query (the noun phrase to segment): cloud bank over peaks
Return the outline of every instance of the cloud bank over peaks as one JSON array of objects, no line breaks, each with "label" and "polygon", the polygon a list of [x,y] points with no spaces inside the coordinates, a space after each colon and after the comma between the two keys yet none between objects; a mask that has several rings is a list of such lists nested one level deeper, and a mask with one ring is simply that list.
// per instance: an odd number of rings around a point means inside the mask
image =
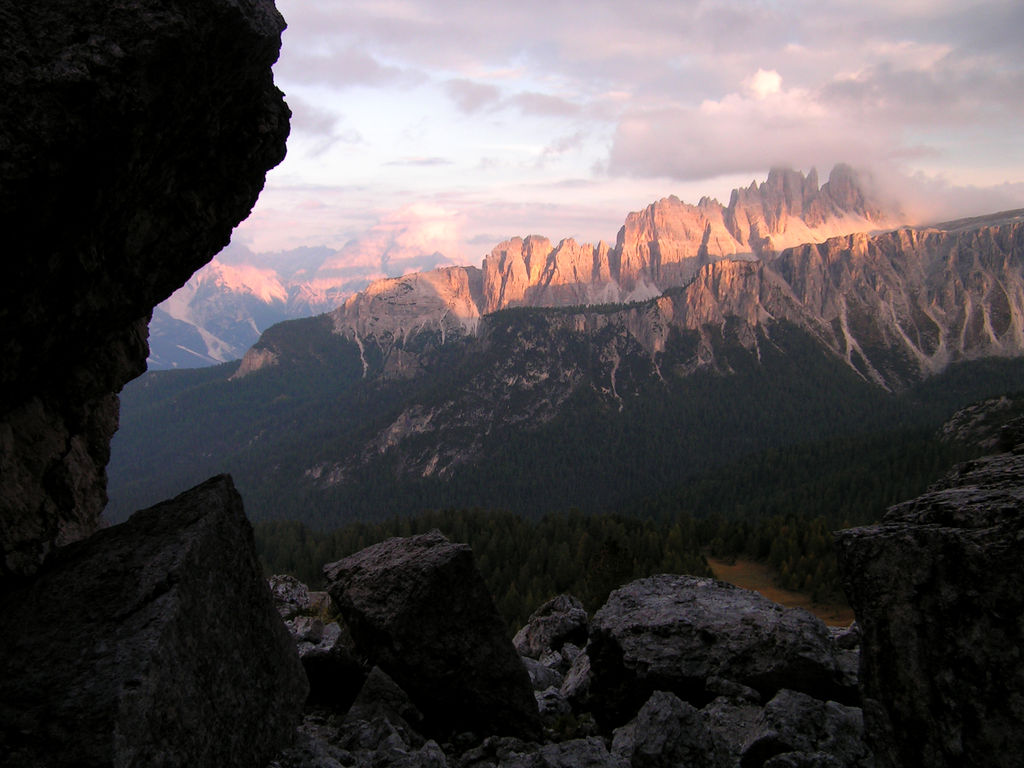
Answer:
[{"label": "cloud bank over peaks", "polygon": [[624,115],[615,132],[608,167],[609,174],[632,176],[666,176],[683,181],[704,179],[729,174],[757,172],[766,166],[799,168],[830,167],[836,159],[851,158],[858,164],[885,159],[894,143],[889,131],[882,125],[866,126],[827,106],[816,93],[800,87],[787,88],[778,71],[759,69],[741,82],[741,88],[718,99],[706,99],[696,106],[683,105],[641,110]]},{"label": "cloud bank over peaks", "polygon": [[317,279],[329,279],[333,276],[359,273],[369,279],[400,276],[407,273],[432,269],[439,266],[455,264],[463,255],[461,218],[458,213],[430,203],[414,203],[382,215],[379,221],[360,236],[351,240],[322,264],[317,273]]}]

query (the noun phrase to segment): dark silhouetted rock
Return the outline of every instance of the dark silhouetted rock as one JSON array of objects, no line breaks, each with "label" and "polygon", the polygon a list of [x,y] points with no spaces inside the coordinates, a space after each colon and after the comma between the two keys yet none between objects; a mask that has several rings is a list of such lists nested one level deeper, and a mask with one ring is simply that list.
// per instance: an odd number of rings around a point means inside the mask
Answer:
[{"label": "dark silhouetted rock", "polygon": [[856,622],[852,622],[848,627],[829,627],[833,642],[834,651],[843,685],[849,688],[859,687],[860,646],[860,629]]},{"label": "dark silhouetted rock", "polygon": [[415,709],[401,690],[379,670],[375,669],[367,680],[366,692],[362,693],[350,713],[343,717],[337,713],[320,710],[309,710],[298,730],[296,743],[281,751],[270,764],[268,768],[334,768],[372,766],[376,768],[448,768],[449,762],[443,750],[435,741],[425,740],[411,728],[402,715],[416,716]]},{"label": "dark silhouetted rock", "polygon": [[859,708],[845,706],[832,701],[824,702],[794,691],[782,690],[765,706],[744,747],[740,764],[742,768],[759,768],[775,756],[787,753],[798,753],[791,758],[794,765],[833,765],[845,768],[874,767],[874,759],[864,740],[863,717]]},{"label": "dark silhouetted rock", "polygon": [[842,578],[861,631],[861,676],[866,731],[881,766],[979,765],[996,766],[1018,765],[1024,752],[1024,622],[1024,591],[1024,453],[1004,453],[964,464],[922,496],[891,508],[877,525],[838,532],[837,538]]},{"label": "dark silhouetted rock", "polygon": [[629,763],[616,756],[610,754],[603,741],[596,736],[551,744],[547,744],[528,752],[511,755],[497,764],[499,768],[629,768]]},{"label": "dark silhouetted rock", "polygon": [[[308,635],[304,640],[290,627],[296,640],[299,655],[309,681],[309,703],[344,711],[348,709],[363,686],[367,673],[365,666],[354,654],[352,641],[345,627],[335,621],[321,626],[318,640],[314,641]],[[319,619],[300,617],[319,623]]]},{"label": "dark silhouetted rock", "polygon": [[688,768],[716,768],[715,746],[699,711],[671,693],[658,691],[645,703],[631,723],[615,731],[613,753],[629,761],[632,768],[674,768],[682,765]]},{"label": "dark silhouetted rock", "polygon": [[251,766],[267,761],[293,734],[306,694],[306,680],[292,642],[275,608],[255,553],[252,532],[229,476],[220,476],[63,550],[44,567],[30,586],[7,593],[0,606],[0,756],[0,764],[8,766],[212,765]]},{"label": "dark silhouetted rock", "polygon": [[426,741],[419,732],[423,716],[406,694],[388,675],[375,666],[367,677],[365,683],[343,721],[339,743],[346,748],[355,751],[376,751],[382,748],[398,750],[421,747]]},{"label": "dark silhouetted rock", "polygon": [[0,491],[0,576],[31,574],[50,550],[94,533],[106,501],[106,466],[118,412],[117,391],[145,369],[147,325],[151,310],[228,243],[232,228],[248,215],[264,183],[265,172],[284,158],[289,112],[272,80],[271,64],[277,59],[284,22],[270,0],[120,0],[40,0],[30,3],[0,0],[0,221],[6,252],[0,283]]},{"label": "dark silhouetted rock", "polygon": [[471,730],[480,734],[540,735],[539,717],[528,674],[506,634],[505,627],[475,566],[469,546],[449,542],[437,530],[424,535],[387,540],[324,568],[329,592],[351,632],[357,652],[385,671],[406,691],[425,715],[428,735]]},{"label": "dark silhouetted rock", "polygon": [[829,633],[824,624],[802,609],[786,609],[753,592],[707,578],[673,575],[660,575],[635,581],[613,592],[592,620],[588,653],[592,675],[589,694],[596,716],[607,728],[625,723],[656,690],[672,691],[684,700],[701,707],[714,696],[708,688],[708,678],[722,678],[755,689],[766,699],[782,688],[798,689],[822,698],[851,697],[856,693],[843,689]]},{"label": "dark silhouetted rock", "polygon": [[512,640],[517,650],[522,656],[538,659],[547,651],[559,651],[567,641],[579,646],[585,644],[587,637],[588,616],[581,602],[573,596],[564,594],[555,597],[545,603],[530,616],[528,623],[519,630]]},{"label": "dark silhouetted rock", "polygon": [[536,744],[506,737],[486,739],[481,746],[464,753],[456,764],[460,768],[629,768],[629,762],[609,753],[604,741],[597,737],[578,738],[541,746]]}]

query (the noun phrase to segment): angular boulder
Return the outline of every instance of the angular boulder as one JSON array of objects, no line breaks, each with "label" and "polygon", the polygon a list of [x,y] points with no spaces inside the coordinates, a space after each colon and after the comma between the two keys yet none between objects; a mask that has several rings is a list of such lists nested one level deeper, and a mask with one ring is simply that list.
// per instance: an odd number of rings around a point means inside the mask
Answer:
[{"label": "angular boulder", "polygon": [[285,23],[271,0],[121,0],[113,4],[106,0],[0,0],[0,223],[7,257],[0,266],[0,486],[0,577],[32,574],[50,550],[94,533],[106,501],[106,466],[118,416],[117,391],[145,370],[147,325],[151,310],[228,243],[232,228],[249,214],[263,186],[266,171],[284,159],[289,112],[271,74]]},{"label": "angular boulder", "polygon": [[425,715],[424,730],[432,736],[467,731],[483,734],[504,734],[532,737],[540,735],[539,715],[528,675],[510,640],[467,545],[451,543],[438,531],[417,536],[389,539],[324,568],[330,594],[350,630],[357,652],[391,676]]},{"label": "angular boulder", "polygon": [[881,766],[979,765],[1002,766],[1018,765],[1024,749],[1024,592],[1024,452],[1019,445],[1012,451],[963,464],[921,497],[890,508],[880,524],[838,532],[836,537],[842,579],[861,631],[861,677],[866,731]]},{"label": "angular boulder", "polygon": [[616,730],[613,742],[613,753],[628,760],[630,768],[672,768],[682,765],[692,768],[716,768],[718,761],[713,740],[698,710],[670,693],[657,690],[644,705],[631,723]]},{"label": "angular boulder", "polygon": [[250,766],[265,763],[294,734],[308,686],[295,647],[277,612],[258,563],[250,527],[230,478],[222,475],[59,552],[29,586],[8,592],[0,601],[0,753],[0,764],[33,766],[188,765]]},{"label": "angular boulder", "polygon": [[[845,706],[832,701],[824,702],[794,691],[784,690],[778,693],[764,708],[744,746],[740,763],[741,768],[759,768],[773,760],[780,764],[835,766],[845,768],[874,768],[874,758],[865,741],[862,713],[859,708]],[[779,762],[784,755],[788,763]]]},{"label": "angular boulder", "polygon": [[608,728],[626,723],[655,690],[670,691],[695,706],[703,706],[715,696],[708,682],[720,678],[755,689],[765,700],[782,688],[793,688],[821,698],[854,698],[856,692],[843,688],[829,632],[823,623],[802,609],[786,609],[756,593],[708,578],[676,575],[661,575],[637,580],[613,592],[591,622],[590,643],[587,649],[591,670],[589,697],[598,720]]}]

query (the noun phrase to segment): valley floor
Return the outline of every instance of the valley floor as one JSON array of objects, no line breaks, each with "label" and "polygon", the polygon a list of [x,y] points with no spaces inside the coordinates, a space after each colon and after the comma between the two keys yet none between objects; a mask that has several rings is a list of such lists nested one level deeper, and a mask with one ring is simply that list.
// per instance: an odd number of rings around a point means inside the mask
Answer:
[{"label": "valley floor", "polygon": [[737,558],[731,561],[706,556],[706,560],[716,579],[758,592],[765,597],[786,607],[799,607],[809,611],[828,625],[837,626],[848,626],[854,619],[854,614],[851,608],[844,603],[813,603],[809,595],[782,589],[776,586],[771,568],[764,564],[751,560]]}]

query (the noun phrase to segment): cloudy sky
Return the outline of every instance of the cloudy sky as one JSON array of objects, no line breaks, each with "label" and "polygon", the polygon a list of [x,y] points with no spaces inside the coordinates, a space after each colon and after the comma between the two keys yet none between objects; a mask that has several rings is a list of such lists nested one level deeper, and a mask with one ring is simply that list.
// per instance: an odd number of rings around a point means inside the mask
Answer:
[{"label": "cloudy sky", "polygon": [[1018,0],[817,0],[640,0],[366,0],[276,0],[289,25],[274,75],[294,113],[288,158],[274,171],[252,216],[236,232],[236,242],[258,252],[324,244],[359,260],[358,242],[397,243],[393,263],[426,264],[417,255],[440,253],[452,263],[475,264],[502,238],[533,233],[591,241],[613,239],[626,214],[670,193],[695,204],[705,193],[726,202],[731,188],[764,179],[770,166],[817,167],[823,181],[836,161],[867,168],[918,217],[946,218],[1024,205],[1024,4]]}]

